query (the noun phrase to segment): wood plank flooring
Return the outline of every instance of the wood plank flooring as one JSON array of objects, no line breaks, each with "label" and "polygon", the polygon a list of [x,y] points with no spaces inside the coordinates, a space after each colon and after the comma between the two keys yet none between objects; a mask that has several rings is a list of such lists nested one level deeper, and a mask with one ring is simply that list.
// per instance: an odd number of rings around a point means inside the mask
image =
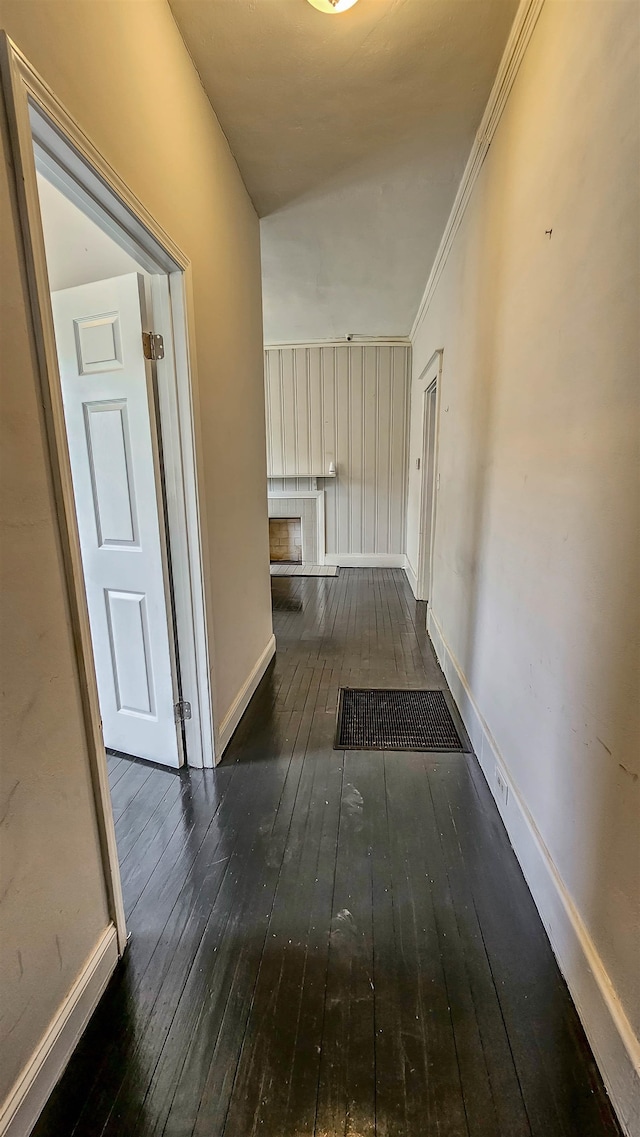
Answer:
[{"label": "wood plank flooring", "polygon": [[424,629],[424,608],[413,601],[402,571],[342,570],[337,578],[273,578],[272,585],[278,653],[217,771],[176,773],[113,757],[109,765],[131,945],[35,1131],[37,1137],[336,1137],[602,1137],[619,1133],[589,1048],[491,796],[472,756],[332,750],[339,686],[446,687]]}]

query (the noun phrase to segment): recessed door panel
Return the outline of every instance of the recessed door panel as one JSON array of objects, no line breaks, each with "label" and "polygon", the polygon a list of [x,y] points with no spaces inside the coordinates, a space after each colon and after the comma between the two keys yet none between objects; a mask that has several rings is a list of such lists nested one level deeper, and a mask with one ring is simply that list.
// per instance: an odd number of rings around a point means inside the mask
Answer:
[{"label": "recessed door panel", "polygon": [[118,711],[139,715],[154,716],[154,695],[149,640],[148,620],[145,595],[139,593],[105,590],[116,699]]},{"label": "recessed door panel", "polygon": [[98,545],[137,545],[137,523],[131,452],[131,443],[126,400],[84,403],[87,450],[93,493],[96,530]]},{"label": "recessed door panel", "polygon": [[178,697],[173,665],[171,619],[165,579],[158,461],[153,439],[153,410],[142,340],[142,278],[134,274],[52,293],[52,300],[70,457],[105,746],[174,767],[183,759],[173,708]]},{"label": "recessed door panel", "polygon": [[101,316],[87,317],[74,320],[78,373],[83,375],[123,368],[122,348],[119,318],[117,312]]}]

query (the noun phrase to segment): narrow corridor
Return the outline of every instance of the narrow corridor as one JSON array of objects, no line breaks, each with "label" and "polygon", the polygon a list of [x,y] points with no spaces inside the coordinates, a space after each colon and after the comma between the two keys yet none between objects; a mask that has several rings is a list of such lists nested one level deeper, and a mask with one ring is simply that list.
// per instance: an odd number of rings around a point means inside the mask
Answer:
[{"label": "narrow corridor", "polygon": [[342,570],[337,578],[273,578],[272,584],[278,653],[217,771],[177,773],[111,757],[111,781],[131,945],[36,1131],[37,1136],[236,1137],[369,1137],[602,1137],[619,1133],[583,1032],[490,794],[472,755],[333,751],[339,686],[446,686],[423,628],[424,608],[414,602],[401,570]]}]

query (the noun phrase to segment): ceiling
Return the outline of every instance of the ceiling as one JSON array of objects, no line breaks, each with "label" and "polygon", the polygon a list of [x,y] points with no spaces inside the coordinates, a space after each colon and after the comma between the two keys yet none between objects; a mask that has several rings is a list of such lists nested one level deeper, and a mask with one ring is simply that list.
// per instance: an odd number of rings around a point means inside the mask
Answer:
[{"label": "ceiling", "polygon": [[340,339],[347,335],[408,336],[515,14],[518,0],[360,0],[349,12],[324,16],[304,0],[170,0],[173,13],[233,152],[261,221],[266,343],[282,343]]}]

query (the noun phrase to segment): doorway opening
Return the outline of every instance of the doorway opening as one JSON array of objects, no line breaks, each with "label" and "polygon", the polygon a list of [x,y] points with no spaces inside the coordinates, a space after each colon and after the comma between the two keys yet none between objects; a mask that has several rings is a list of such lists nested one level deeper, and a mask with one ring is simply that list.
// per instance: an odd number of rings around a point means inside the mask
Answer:
[{"label": "doorway opening", "polygon": [[[159,593],[169,655],[171,711],[182,715],[181,699],[191,704],[191,716],[172,724],[176,749],[164,758],[172,765],[214,766],[214,730],[205,605],[205,579],[197,485],[192,382],[189,347],[193,324],[189,261],[95,147],[18,50],[6,37],[0,37],[0,62],[9,123],[40,382],[40,393],[77,663],[79,685],[109,909],[120,955],[126,950],[127,932],[97,678],[98,665],[85,578],[85,560],[76,495],[79,443],[84,437],[85,513],[94,520],[94,550],[128,552],[130,572],[136,559],[142,560],[143,513],[154,519],[163,581]],[[98,579],[93,589],[103,600],[103,652],[117,655],[118,702],[133,718],[149,716],[159,689],[138,666],[142,660],[155,679],[151,626],[152,602],[138,582],[122,579],[112,584]],[[92,223],[90,244],[66,242],[67,267],[86,268],[99,242],[104,260],[101,270],[75,280],[49,274],[53,236],[45,243],[38,176],[60,193],[49,206],[67,215],[72,204],[77,227]],[[146,488],[138,482],[129,396],[145,411],[147,454],[151,451],[153,475]],[[133,325],[137,319],[142,360],[125,393],[101,388],[107,374],[128,374]],[[61,359],[76,361],[67,373],[68,384],[87,384],[91,395],[73,402],[81,387],[64,398]],[[108,290],[73,312],[69,301],[75,288]],[[56,322],[65,323],[66,344],[59,352]]]},{"label": "doorway opening", "polygon": [[161,436],[155,412],[155,374],[143,351],[143,331],[152,326],[148,312],[152,307],[151,276],[90,219],[40,170],[38,185],[67,438],[104,741],[107,750],[177,768],[184,763],[186,749],[182,722],[174,710],[182,698],[179,654],[175,643],[171,560],[163,493]]},{"label": "doorway opening", "polygon": [[129,230],[91,191],[65,145],[38,109],[30,108],[38,197],[48,277],[65,430],[104,743],[107,750],[173,767],[212,765],[210,704],[203,678],[192,584],[194,569],[199,580],[199,556],[194,567],[188,523],[188,480],[195,487],[193,452],[186,452],[181,427],[179,338],[181,333],[178,297],[181,269],[165,252],[133,239]]},{"label": "doorway opening", "polygon": [[437,485],[438,478],[436,465],[438,410],[438,380],[436,376],[426,387],[423,392],[421,480],[420,507],[420,526],[418,579],[419,599],[430,605],[432,592],[433,562]]}]

